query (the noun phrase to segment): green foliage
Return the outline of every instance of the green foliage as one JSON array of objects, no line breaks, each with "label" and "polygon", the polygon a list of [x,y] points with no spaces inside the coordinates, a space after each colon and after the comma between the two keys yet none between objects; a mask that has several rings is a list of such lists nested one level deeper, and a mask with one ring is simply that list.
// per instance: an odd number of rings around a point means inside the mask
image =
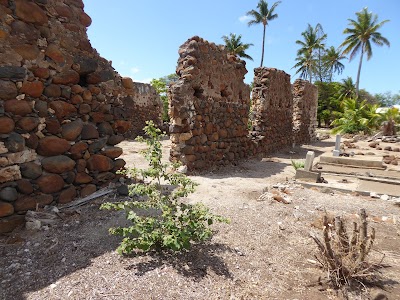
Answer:
[{"label": "green foliage", "polygon": [[392,94],[392,92],[388,91],[384,93],[379,93],[374,95],[378,103],[382,106],[387,107],[400,104],[400,92],[396,94]]},{"label": "green foliage", "polygon": [[318,106],[317,115],[318,125],[321,126],[323,121],[326,126],[330,124],[332,120],[334,120],[342,111],[340,104],[340,91],[341,85],[336,82],[318,82],[320,81],[314,83],[318,88]]},{"label": "green foliage", "polygon": [[343,112],[341,117],[334,120],[332,124],[334,128],[331,133],[356,133],[360,132],[369,133],[378,126],[379,114],[376,113],[377,105],[368,104],[365,100],[360,102],[355,99],[346,99],[342,102]]},{"label": "green foliage", "polygon": [[135,170],[133,174],[141,174],[144,183],[137,183],[129,186],[130,196],[138,196],[141,200],[102,204],[101,209],[126,211],[126,219],[132,223],[130,227],[122,227],[110,228],[110,234],[122,236],[123,240],[117,250],[121,254],[129,254],[138,249],[145,251],[155,250],[159,251],[168,249],[175,251],[182,251],[191,247],[192,243],[202,242],[210,238],[213,232],[210,227],[214,222],[229,222],[226,218],[212,214],[206,206],[200,203],[194,204],[186,204],[179,200],[193,192],[196,184],[183,174],[175,172],[167,172],[168,165],[162,163],[161,130],[155,127],[153,121],[148,121],[144,129],[147,138],[139,137],[138,140],[146,143],[148,147],[143,154],[149,164],[149,168],[141,170]]},{"label": "green foliage", "polygon": [[304,168],[305,164],[305,161],[303,160],[291,160],[291,163],[294,169],[296,170]]},{"label": "green foliage", "polygon": [[241,41],[242,35],[238,35],[238,37],[236,34],[230,33],[229,37],[225,35],[221,37],[225,41],[225,46],[228,52],[234,55],[251,60],[253,60],[253,58],[247,54],[246,53],[246,52],[250,46],[253,46],[253,44],[246,44]]},{"label": "green foliage", "polygon": [[178,80],[178,76],[175,74],[172,74],[165,76],[158,79],[152,79],[150,83],[155,89],[158,94],[159,94],[163,104],[162,120],[165,122],[169,122],[170,120],[168,112],[169,108],[169,102],[167,94],[168,89],[170,85]]}]

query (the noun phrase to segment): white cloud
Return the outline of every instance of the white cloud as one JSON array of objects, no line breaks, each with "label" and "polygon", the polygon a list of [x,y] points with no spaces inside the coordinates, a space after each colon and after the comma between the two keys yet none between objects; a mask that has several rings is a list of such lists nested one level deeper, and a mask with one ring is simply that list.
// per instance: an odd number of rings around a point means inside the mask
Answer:
[{"label": "white cloud", "polygon": [[138,80],[134,80],[135,82],[146,83],[150,83],[153,78],[144,78],[146,79]]},{"label": "white cloud", "polygon": [[131,74],[135,74],[141,71],[140,70],[140,69],[136,67],[134,67],[130,69]]},{"label": "white cloud", "polygon": [[243,23],[245,23],[251,19],[251,17],[246,15],[239,17],[239,21]]}]

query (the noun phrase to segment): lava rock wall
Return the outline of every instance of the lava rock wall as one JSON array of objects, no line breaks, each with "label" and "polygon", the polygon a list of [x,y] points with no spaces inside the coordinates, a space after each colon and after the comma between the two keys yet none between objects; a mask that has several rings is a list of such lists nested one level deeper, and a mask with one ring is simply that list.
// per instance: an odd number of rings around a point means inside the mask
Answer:
[{"label": "lava rock wall", "polygon": [[297,79],[292,86],[293,100],[294,104],[293,109],[293,138],[295,144],[305,144],[316,140],[317,114],[317,108],[318,102],[315,100],[318,99],[318,90],[316,86],[312,84],[305,80]]},{"label": "lava rock wall", "polygon": [[8,232],[23,221],[22,215],[25,211],[53,203],[67,203],[77,197],[83,197],[118,179],[117,170],[126,164],[119,158],[123,150],[115,145],[126,138],[135,136],[143,129],[145,119],[154,119],[159,125],[162,105],[150,86],[134,83],[128,78],[121,78],[113,69],[110,62],[101,57],[91,45],[85,30],[91,23],[91,18],[83,11],[84,5],[81,0],[0,0],[0,189],[0,232]]},{"label": "lava rock wall", "polygon": [[170,134],[172,142],[171,160],[179,160],[191,169],[201,169],[223,165],[241,158],[245,157],[247,148],[246,143],[250,91],[248,86],[243,82],[244,76],[247,73],[244,62],[229,54],[221,47],[197,37],[193,37],[183,44],[179,50],[180,57],[178,62],[177,73],[181,78],[170,87],[169,93],[170,103],[170,115],[171,119]]}]

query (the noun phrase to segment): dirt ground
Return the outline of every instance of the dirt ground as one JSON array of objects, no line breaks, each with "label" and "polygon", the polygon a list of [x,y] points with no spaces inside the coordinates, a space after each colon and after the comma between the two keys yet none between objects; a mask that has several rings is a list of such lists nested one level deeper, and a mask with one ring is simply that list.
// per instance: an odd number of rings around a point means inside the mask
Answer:
[{"label": "dirt ground", "polygon": [[[333,138],[313,144],[284,150],[272,156],[244,161],[215,171],[190,176],[199,185],[195,193],[186,200],[192,202],[200,201],[211,207],[214,212],[230,218],[231,224],[218,224],[214,226],[216,233],[210,242],[196,246],[190,252],[179,254],[151,254],[121,257],[115,251],[120,238],[108,235],[108,228],[126,223],[122,213],[99,211],[99,205],[106,201],[116,201],[125,199],[112,194],[94,200],[89,204],[63,216],[65,220],[48,229],[35,232],[22,229],[0,239],[0,299],[248,299],[362,299],[387,299],[378,297],[383,293],[390,299],[400,299],[400,207],[384,200],[335,192],[327,188],[319,189],[306,189],[293,182],[294,172],[290,159],[303,159],[307,150],[313,150],[318,155],[333,148],[334,142]],[[325,211],[355,221],[360,208],[365,208],[369,216],[370,225],[376,229],[375,251],[371,252],[371,261],[378,262],[384,254],[382,278],[378,286],[368,286],[349,292],[347,296],[326,286],[318,284],[318,278],[326,275],[311,262],[317,252],[316,245],[309,236],[310,231],[320,233],[317,221]],[[138,152],[144,146],[135,142],[123,142],[124,158],[129,164],[142,168],[145,164]],[[291,203],[287,204],[259,197],[265,191],[284,187],[289,191]],[[163,145],[166,159],[170,148],[169,140],[164,140]]]}]

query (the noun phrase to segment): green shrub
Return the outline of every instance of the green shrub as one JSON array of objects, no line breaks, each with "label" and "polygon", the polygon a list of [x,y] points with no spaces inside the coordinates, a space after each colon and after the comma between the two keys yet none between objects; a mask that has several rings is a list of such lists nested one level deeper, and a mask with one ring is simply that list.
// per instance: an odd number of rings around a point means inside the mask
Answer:
[{"label": "green shrub", "polygon": [[299,169],[304,168],[305,164],[305,161],[303,160],[298,161],[294,160],[291,160],[291,163],[293,167],[295,170]]},{"label": "green shrub", "polygon": [[210,227],[214,222],[229,222],[226,218],[211,213],[208,207],[200,203],[194,204],[188,204],[182,203],[181,198],[193,192],[196,184],[185,175],[177,172],[167,172],[168,164],[162,164],[161,130],[155,127],[153,121],[148,121],[144,128],[147,138],[139,137],[138,140],[147,144],[148,148],[142,152],[149,163],[149,168],[140,170],[135,169],[131,174],[140,174],[142,178],[141,182],[129,186],[130,196],[139,196],[141,200],[112,203],[104,203],[100,209],[126,210],[126,218],[133,224],[128,227],[116,227],[109,230],[111,234],[122,236],[123,240],[117,249],[119,254],[131,254],[136,248],[145,251],[170,249],[174,251],[180,251],[191,248],[192,243],[202,242],[212,237],[213,232]]}]

